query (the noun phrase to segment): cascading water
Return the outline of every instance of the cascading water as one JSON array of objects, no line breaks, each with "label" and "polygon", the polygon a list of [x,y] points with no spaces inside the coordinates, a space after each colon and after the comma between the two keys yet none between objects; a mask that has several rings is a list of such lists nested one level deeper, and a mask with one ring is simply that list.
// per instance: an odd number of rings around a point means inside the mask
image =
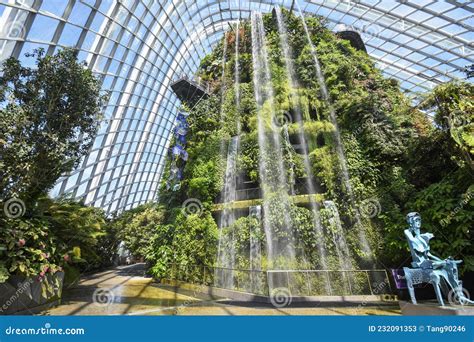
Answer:
[{"label": "cascading water", "polygon": [[[239,60],[240,54],[239,55],[240,35],[240,22],[237,22],[236,26],[235,49],[235,63],[234,76],[235,98],[235,102],[237,113],[240,113],[240,64]],[[240,135],[241,131],[241,126],[240,115],[238,114],[236,119],[237,121],[236,125],[237,129],[237,135]]]},{"label": "cascading water", "polygon": [[[235,268],[235,249],[234,232],[231,227],[235,219],[235,214],[233,209],[225,206],[221,214],[219,243],[220,247],[218,251],[218,264],[222,269],[219,270],[218,277],[218,285],[225,288],[234,288],[234,278],[233,271]],[[240,136],[234,136],[229,143],[223,195],[223,200],[226,205],[233,203],[236,199],[236,180],[237,158],[240,141]]]},{"label": "cascading water", "polygon": [[[336,251],[340,265],[343,270],[349,270],[353,269],[351,258],[348,248],[338,210],[336,204],[332,201],[324,201],[324,205],[326,209],[330,212],[329,222],[331,227],[329,229],[331,237],[335,246],[341,246],[341,248],[336,248]],[[344,285],[348,282],[352,282],[352,277],[350,272],[347,278],[345,273],[341,273],[344,279]]]},{"label": "cascading water", "polygon": [[[308,43],[309,43],[318,81],[323,99],[327,104],[329,111],[329,118],[335,129],[334,135],[336,144],[336,150],[342,173],[343,182],[347,193],[351,202],[354,207],[355,200],[352,188],[350,183],[347,163],[338,127],[336,115],[334,107],[330,98],[315,46],[312,42],[305,18],[297,1],[295,1],[299,12],[306,35]],[[369,245],[361,222],[359,213],[356,210],[355,215],[356,223],[359,235],[359,239],[360,245],[367,257],[371,258],[373,254]]]},{"label": "cascading water", "polygon": [[250,273],[250,291],[254,293],[260,293],[262,290],[262,284],[260,275],[261,273],[261,269],[262,257],[260,239],[259,237],[260,233],[260,224],[262,215],[261,210],[261,205],[251,206],[249,209],[249,215],[257,219],[259,225],[250,227],[249,237],[250,251],[249,249]]},{"label": "cascading water", "polygon": [[[290,188],[293,169],[290,150],[291,146],[287,124],[275,128],[276,110],[275,98],[266,43],[266,36],[261,13],[252,12],[251,17],[251,30],[253,78],[254,93],[257,107],[257,123],[259,154],[259,174],[263,200],[261,206],[250,207],[250,216],[256,216],[261,219],[265,236],[268,274],[267,278],[270,291],[276,287],[287,286],[291,287],[295,284],[286,271],[305,263],[304,253],[300,247],[292,218],[292,208],[290,194],[294,195],[294,189]],[[313,224],[316,237],[320,269],[328,269],[328,255],[336,257],[342,269],[347,270],[353,269],[352,260],[335,203],[328,201],[324,204],[330,215],[330,235],[336,250],[328,250],[325,244],[319,206],[314,197],[319,191],[313,178],[308,149],[309,138],[304,132],[303,108],[298,91],[299,87],[292,58],[292,51],[288,41],[288,31],[280,8],[275,8],[280,41],[280,47],[285,63],[287,80],[290,91],[290,101],[297,127],[296,131],[301,148],[304,171],[309,176],[305,178],[310,207],[313,214]],[[226,162],[224,186],[221,197],[224,206],[219,221],[219,239],[215,285],[234,290],[240,273],[233,273],[238,259],[233,224],[236,219],[236,214],[231,204],[237,200],[237,162],[240,148],[241,132],[240,105],[240,75],[239,52],[240,24],[237,22],[235,33],[235,60],[234,81],[235,105],[237,109],[236,124],[235,137],[223,137],[221,145],[221,156]],[[330,120],[335,128],[336,151],[338,155],[345,189],[353,202],[353,197],[345,157],[337,124],[335,112],[330,100],[315,48],[313,44],[304,18],[300,9],[304,28],[310,47],[323,99],[330,110]],[[263,284],[259,276],[262,268],[262,255],[259,237],[261,227],[252,225],[249,232],[249,251],[248,258],[251,277],[244,283],[239,279],[239,288],[247,289],[254,293],[261,293]],[[222,62],[221,125],[226,118],[223,108],[225,87],[225,70],[227,50],[227,39],[224,39],[224,54]],[[363,230],[360,228],[360,241],[363,251],[370,250]],[[332,293],[329,279],[324,279],[326,293]],[[351,280],[343,273],[345,284],[350,286]],[[358,226],[362,227],[357,215]]]},{"label": "cascading water", "polygon": [[[293,224],[290,214],[291,207],[288,192],[288,185],[281,147],[280,133],[271,128],[275,115],[273,86],[268,62],[269,58],[267,53],[265,33],[261,13],[252,12],[251,16],[253,72],[254,91],[257,105],[257,117],[258,131],[260,184],[263,195],[263,224],[266,240],[268,263],[268,269],[288,268],[296,264],[295,237],[293,233]],[[289,279],[282,278],[283,274],[277,272],[268,277],[268,284],[270,289],[281,286],[283,282],[287,283]]]},{"label": "cascading water", "polygon": [[[236,136],[232,137],[228,145],[227,154],[226,169],[224,181],[224,186],[221,200],[225,204],[220,216],[220,227],[217,262],[218,266],[216,270],[216,285],[226,288],[231,289],[235,288],[234,272],[236,259],[235,236],[232,225],[236,219],[234,208],[229,207],[233,202],[237,200],[236,192],[237,180],[237,161],[240,148],[241,121],[240,118],[240,76],[239,53],[240,23],[237,21],[235,33],[235,61],[234,80],[235,104],[238,114],[236,117]],[[226,59],[224,56],[222,65],[223,85]],[[221,120],[224,120],[223,105],[223,96],[222,94],[221,109]],[[224,44],[224,54],[225,56],[227,51],[227,39]],[[251,265],[256,265],[255,261]],[[223,143],[220,148],[223,149]],[[252,250],[252,245],[249,249]],[[260,270],[260,263],[258,267]]]},{"label": "cascading water", "polygon": [[[224,208],[220,215],[218,248],[217,261],[217,267],[215,270],[215,285],[220,287],[233,288],[234,278],[233,272],[235,260],[234,236],[234,232],[229,229],[235,219],[234,211],[229,208]],[[238,137],[233,137],[229,143],[227,155],[226,170],[224,181],[224,187],[222,193],[222,200],[228,204],[235,200],[236,194],[236,174],[235,169],[238,147]],[[224,42],[222,63],[221,96],[220,115],[221,127],[224,125],[225,115],[223,107],[225,88],[225,68],[227,52],[227,38],[225,35]],[[224,160],[225,155],[225,141],[223,138],[220,145],[220,154]]]},{"label": "cascading water", "polygon": [[[252,216],[259,220],[259,224],[255,226],[251,225],[249,233],[249,255],[250,277],[250,291],[254,293],[260,292],[262,286],[260,277],[262,256],[260,239],[259,238],[260,232],[261,210],[261,206],[254,206],[249,208],[249,216]],[[238,114],[240,111],[240,64],[239,60],[240,32],[240,22],[237,22],[236,27],[235,52],[235,71],[234,69],[235,102]],[[241,132],[241,127],[240,114],[237,117],[237,132],[239,136]]]},{"label": "cascading water", "polygon": [[[296,193],[295,192],[295,165],[292,154],[291,153],[291,144],[289,136],[288,127],[287,123],[284,123],[284,124],[282,128],[284,147],[284,151],[288,158],[289,159],[287,163],[289,170],[288,182],[289,188],[289,192],[293,197]],[[275,129],[277,129],[276,126]]]},{"label": "cascading water", "polygon": [[[295,118],[298,125],[298,136],[303,148],[303,158],[305,170],[308,177],[306,179],[306,184],[310,194],[316,194],[316,187],[313,178],[311,177],[312,173],[308,155],[307,141],[306,140],[302,118],[301,104],[298,96],[296,92],[299,88],[292,59],[292,53],[291,48],[288,42],[287,28],[282,15],[281,10],[278,6],[275,10],[276,11],[277,21],[280,39],[280,46],[284,56],[288,82],[290,90],[291,102],[293,105],[295,113]],[[327,253],[323,240],[323,232],[320,217],[319,209],[317,204],[311,196],[310,199],[310,204],[314,219],[314,226],[316,234],[318,238],[317,246],[320,258],[320,269],[328,269],[326,259]]]}]

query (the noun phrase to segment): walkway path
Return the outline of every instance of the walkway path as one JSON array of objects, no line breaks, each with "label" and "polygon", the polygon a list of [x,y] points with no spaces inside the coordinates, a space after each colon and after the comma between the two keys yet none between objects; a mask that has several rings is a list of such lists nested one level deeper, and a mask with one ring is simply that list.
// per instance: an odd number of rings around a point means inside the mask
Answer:
[{"label": "walkway path", "polygon": [[304,307],[275,308],[271,305],[248,303],[236,303],[223,298],[215,298],[187,291],[176,292],[173,287],[155,283],[152,278],[145,276],[145,264],[137,264],[129,266],[122,266],[86,277],[81,280],[76,288],[65,290],[62,305],[42,313],[46,315],[396,315],[400,314],[398,307],[382,307],[372,306],[350,307],[319,307],[315,304],[309,304]]}]

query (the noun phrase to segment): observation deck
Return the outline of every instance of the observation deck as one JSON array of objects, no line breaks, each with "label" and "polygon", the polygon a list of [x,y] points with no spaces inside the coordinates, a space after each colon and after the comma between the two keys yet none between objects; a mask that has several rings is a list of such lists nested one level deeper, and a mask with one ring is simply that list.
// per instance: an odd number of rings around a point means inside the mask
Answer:
[{"label": "observation deck", "polygon": [[186,75],[181,75],[178,79],[171,84],[172,89],[180,101],[192,106],[193,104],[197,103],[200,99],[209,97],[209,86],[205,83],[200,80],[195,78],[191,78]]}]

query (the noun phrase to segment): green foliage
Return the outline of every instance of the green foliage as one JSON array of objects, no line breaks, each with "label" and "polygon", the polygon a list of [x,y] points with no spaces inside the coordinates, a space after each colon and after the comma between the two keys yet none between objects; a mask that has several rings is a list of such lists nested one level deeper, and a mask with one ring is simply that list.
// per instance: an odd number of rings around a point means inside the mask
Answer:
[{"label": "green foliage", "polygon": [[151,246],[152,247],[150,251],[146,256],[147,260],[154,263],[154,265],[151,270],[153,275],[159,278],[163,277],[169,274],[170,266],[174,261],[175,256],[175,252],[172,246],[173,242],[174,234],[175,229],[173,225],[168,224],[166,225],[158,225],[153,236],[153,240]]},{"label": "green foliage", "polygon": [[1,244],[7,247],[6,255],[5,266],[10,274],[19,274],[27,276],[39,276],[50,270],[53,272],[57,270],[61,252],[56,247],[57,240],[51,233],[46,221],[41,219],[15,220],[2,220],[1,225],[2,225]]},{"label": "green foliage", "polygon": [[116,239],[124,242],[127,249],[136,257],[145,257],[152,253],[151,246],[152,246],[152,242],[155,238],[156,231],[158,226],[164,222],[164,209],[153,204],[146,204],[125,212],[110,223],[113,232]]},{"label": "green foliage", "polygon": [[195,157],[189,161],[189,163],[186,168],[186,176],[189,178],[188,183],[188,198],[197,198],[204,202],[211,202],[219,192],[222,186],[223,182],[222,182],[224,170],[223,162],[224,162],[218,152],[221,147],[221,141],[215,136],[209,136],[201,146],[189,150]]},{"label": "green foliage", "polygon": [[[238,219],[229,227],[224,228],[223,235],[232,234],[234,243],[232,247],[230,244],[221,246],[222,249],[235,248],[237,258],[236,263],[240,269],[251,269],[249,262],[250,249],[251,239],[265,255],[265,238],[263,230],[259,221],[254,217],[242,217]],[[223,242],[229,242],[233,240],[224,238]]]},{"label": "green foliage", "polygon": [[4,209],[0,218],[0,245],[7,247],[0,266],[1,280],[5,280],[12,274],[45,277],[46,273],[55,273],[65,265],[78,270],[93,269],[103,264],[105,255],[100,246],[101,239],[107,236],[105,229],[106,219],[103,210],[86,206],[68,199],[52,200],[45,196],[62,174],[71,171],[89,150],[98,128],[102,106],[107,97],[100,94],[100,82],[84,64],[77,61],[77,51],[66,49],[47,57],[43,50],[37,50],[29,57],[35,57],[36,67],[23,67],[18,59],[10,58],[4,62],[0,79],[0,101],[2,105],[0,111],[0,197],[4,200],[14,197],[20,198],[25,202],[24,215],[17,218],[8,218]]},{"label": "green foliage", "polygon": [[432,253],[437,254],[442,253],[443,258],[450,256],[455,258],[464,260],[463,271],[474,271],[474,250],[472,226],[472,222],[474,222],[474,185],[468,181],[472,180],[465,170],[461,170],[447,177],[440,182],[431,185],[419,193],[410,201],[409,206],[420,213],[422,217],[424,228],[435,235],[435,239],[432,240],[431,247]]},{"label": "green foliage", "polygon": [[100,94],[100,82],[84,64],[77,61],[77,52],[66,48],[52,56],[45,56],[43,49],[37,51],[31,56],[36,57],[36,68],[22,66],[19,60],[12,57],[4,62],[0,79],[0,101],[2,105],[0,112],[0,192],[1,198],[20,197],[29,203],[33,202],[42,194],[47,192],[53,186],[60,175],[78,165],[80,158],[87,153],[96,134],[105,97]]},{"label": "green foliage", "polygon": [[239,169],[244,170],[251,180],[255,182],[258,181],[259,163],[259,155],[258,138],[256,132],[252,134],[246,134],[241,140],[241,152],[238,157],[238,161]]},{"label": "green foliage", "polygon": [[[436,87],[433,91],[426,96],[420,107],[435,113],[435,120],[443,132],[449,133],[452,142],[451,150],[455,149],[460,152],[466,164],[474,171],[474,165],[473,161],[474,151],[474,101],[473,97],[474,89],[474,85],[469,83],[457,81],[440,85]],[[456,151],[452,151],[451,156],[456,157]],[[459,160],[456,162],[460,163],[463,161]]]},{"label": "green foliage", "polygon": [[0,284],[8,280],[10,273],[9,275],[9,271],[5,265],[4,261],[0,262]]},{"label": "green foliage", "polygon": [[148,255],[147,259],[156,263],[151,270],[152,274],[157,277],[163,277],[170,274],[171,270],[172,264],[176,264],[185,266],[204,265],[213,265],[217,252],[217,246],[218,232],[216,223],[209,212],[205,212],[200,215],[194,214],[185,216],[182,212],[177,215],[173,225],[166,225],[158,227],[157,232],[154,238],[154,250],[153,254]]},{"label": "green foliage", "polygon": [[7,247],[4,265],[10,274],[17,274],[27,276],[38,276],[43,277],[46,272],[53,273],[61,269],[66,264],[74,265],[81,270],[98,268],[103,262],[98,254],[99,244],[99,238],[105,235],[105,215],[101,209],[90,207],[65,199],[53,200],[46,198],[41,198],[37,206],[36,210],[32,216],[13,219],[5,218],[0,218],[0,225],[2,229],[0,233],[0,244]]},{"label": "green foliage", "polygon": [[[460,81],[438,86],[416,107],[401,91],[397,81],[385,78],[369,56],[328,30],[324,19],[312,16],[306,17],[309,32],[321,65],[331,103],[324,100],[310,48],[300,18],[283,10],[288,29],[298,87],[292,89],[287,77],[275,19],[270,15],[263,15],[274,98],[265,100],[261,114],[265,135],[280,134],[284,166],[293,171],[295,177],[307,176],[303,159],[285,138],[285,129],[275,129],[273,111],[279,114],[290,114],[293,121],[288,126],[289,142],[298,140],[302,128],[298,116],[303,120],[302,129],[309,148],[310,172],[321,186],[319,198],[334,200],[339,209],[340,221],[352,258],[347,262],[355,267],[370,267],[360,243],[360,231],[364,232],[376,258],[388,267],[399,267],[409,254],[403,235],[406,213],[415,210],[421,212],[424,222],[423,230],[433,231],[440,238],[433,242],[432,251],[444,258],[450,254],[466,261],[466,270],[473,269],[472,249],[469,225],[472,221],[472,198],[456,210],[465,197],[472,182],[473,124],[473,86]],[[236,170],[258,184],[262,164],[272,169],[277,160],[277,154],[260,155],[256,106],[252,79],[251,32],[249,22],[240,24],[239,66],[240,76],[239,90],[240,106],[236,106],[235,67],[235,32],[229,31],[212,52],[202,60],[199,76],[211,84],[212,94],[192,108],[188,108],[190,128],[188,148],[189,156],[181,189],[175,192],[165,191],[160,192],[160,203],[168,208],[162,223],[157,223],[153,238],[153,248],[146,258],[154,264],[153,273],[160,277],[169,275],[171,262],[186,265],[213,266],[216,250],[217,228],[211,215],[212,206],[222,189],[225,170],[225,156],[230,138],[238,133],[238,120],[241,128],[241,141]],[[285,260],[276,260],[274,267],[313,268],[322,265],[317,242],[327,246],[327,267],[338,269],[341,265],[335,252],[339,228],[326,210],[321,208],[319,217],[310,209],[292,204],[285,208],[281,199],[289,189],[264,189],[269,199],[266,215],[276,236],[274,243],[293,245],[300,259],[292,266]],[[242,217],[229,226],[221,228],[221,243],[226,243],[226,236],[234,236],[238,267],[249,268],[250,233],[264,248],[265,242],[263,231],[254,218]],[[181,210],[182,203],[189,198],[197,198],[204,204],[200,215],[185,216]],[[370,217],[359,216],[361,207],[367,199],[380,204],[380,210]],[[340,136],[352,192],[348,193],[337,144]],[[262,267],[269,267],[266,252],[262,247]],[[285,214],[289,214],[295,227],[286,227]],[[424,111],[433,112],[435,120],[434,126]],[[321,220],[322,231],[315,230],[315,223]],[[269,169],[267,178],[279,176]],[[224,45],[228,51],[224,57]]]},{"label": "green foliage", "polygon": [[[68,255],[74,260],[75,258],[88,264],[89,268],[101,264],[101,259],[97,253],[97,248],[100,238],[106,235],[105,230],[106,221],[104,211],[98,208],[87,206],[69,199],[59,199],[55,201],[44,198],[40,204],[48,214],[47,216],[52,234],[58,239],[57,243],[57,247],[67,250]],[[78,247],[80,252],[74,252],[74,247]]]},{"label": "green foliage", "polygon": [[174,259],[176,263],[186,265],[213,265],[217,249],[217,244],[218,232],[216,223],[209,212],[206,212],[201,215],[192,214],[187,216],[183,214],[178,215],[176,222],[176,228],[172,246],[176,254]]}]

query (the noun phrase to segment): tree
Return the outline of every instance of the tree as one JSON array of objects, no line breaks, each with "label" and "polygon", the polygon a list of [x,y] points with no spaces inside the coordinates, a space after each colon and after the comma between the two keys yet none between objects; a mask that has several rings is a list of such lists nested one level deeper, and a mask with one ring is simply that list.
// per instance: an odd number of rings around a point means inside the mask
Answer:
[{"label": "tree", "polygon": [[420,105],[421,108],[434,113],[434,118],[436,123],[441,130],[452,139],[445,139],[451,142],[450,151],[453,155],[460,153],[469,167],[474,171],[474,164],[473,160],[474,154],[474,103],[473,99],[474,85],[466,82],[454,81],[437,86],[432,92],[428,93],[424,100]]},{"label": "tree", "polygon": [[61,175],[77,166],[80,160],[88,151],[97,132],[101,117],[100,113],[107,96],[100,92],[100,82],[86,66],[84,62],[77,62],[77,51],[70,49],[64,49],[51,56],[46,56],[41,48],[26,56],[36,58],[36,64],[34,68],[22,66],[19,60],[12,57],[5,61],[1,70],[3,74],[0,79],[0,198],[20,197],[26,204],[33,203],[43,194],[50,190]]},{"label": "tree", "polygon": [[116,237],[118,241],[124,241],[127,249],[136,257],[147,257],[147,253],[151,253],[150,248],[158,226],[163,223],[164,217],[164,209],[153,204],[145,204],[124,213],[111,222]]}]

